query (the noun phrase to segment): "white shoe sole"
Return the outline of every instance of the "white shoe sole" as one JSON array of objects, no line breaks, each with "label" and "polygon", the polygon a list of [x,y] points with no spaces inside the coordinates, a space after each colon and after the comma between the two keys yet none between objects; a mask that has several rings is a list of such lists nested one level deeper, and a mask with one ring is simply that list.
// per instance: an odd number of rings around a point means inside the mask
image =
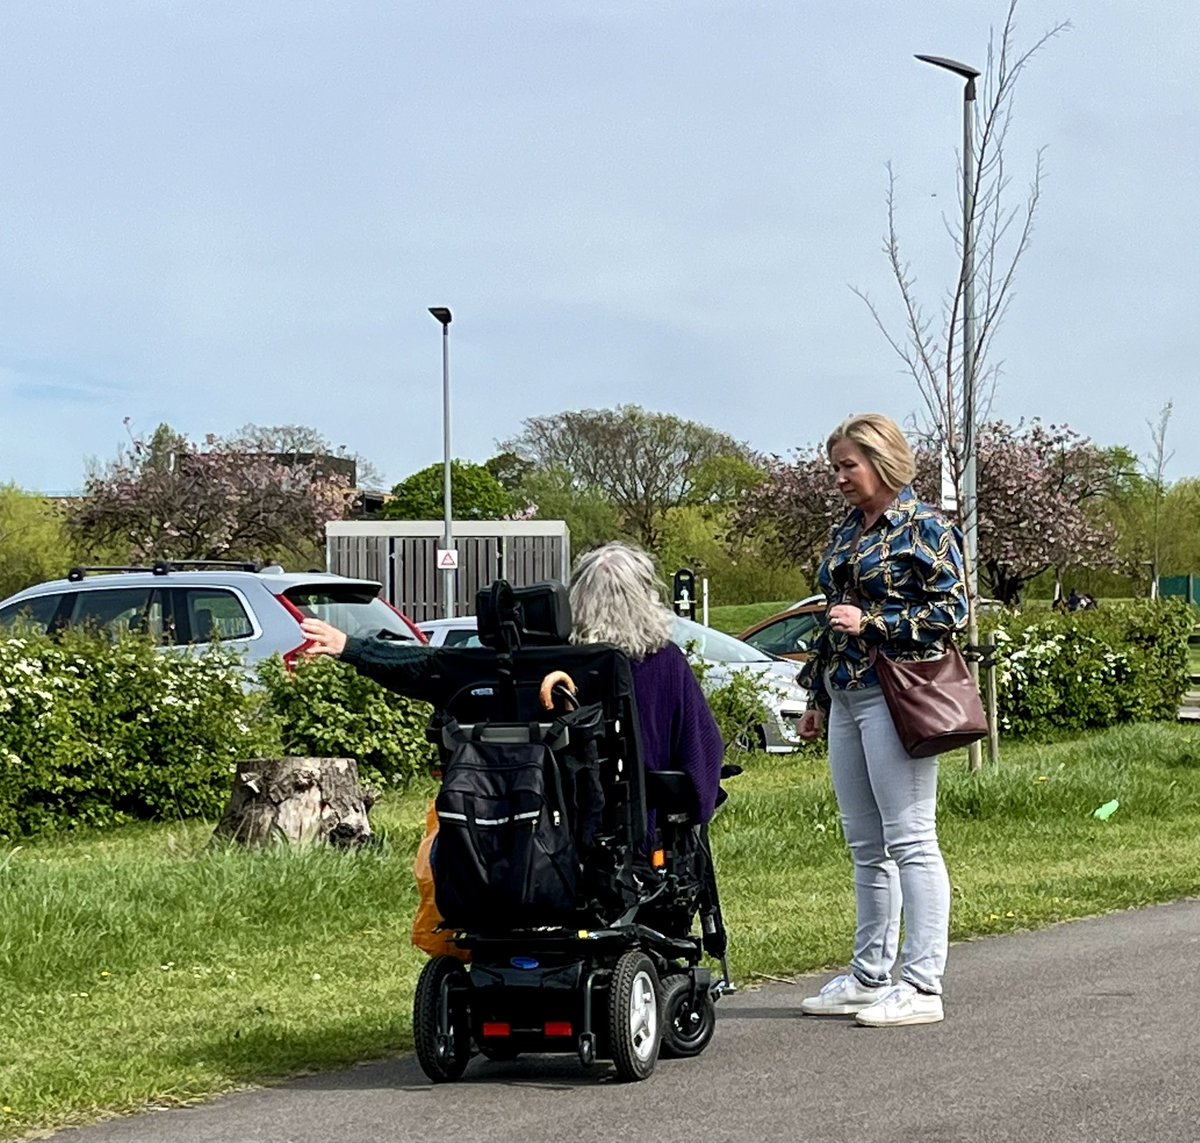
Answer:
[{"label": "white shoe sole", "polygon": [[856,1018],[856,1022],[861,1025],[871,1027],[882,1027],[907,1026],[938,1023],[944,1020],[944,1011],[914,1013],[898,1018],[883,1016],[871,1016],[865,1009],[859,1009]]},{"label": "white shoe sole", "polygon": [[859,1013],[871,1005],[870,1001],[859,1003],[846,1003],[830,1006],[819,1006],[805,1001],[800,1004],[800,1010],[802,1014],[813,1016],[838,1016],[853,1015]]}]

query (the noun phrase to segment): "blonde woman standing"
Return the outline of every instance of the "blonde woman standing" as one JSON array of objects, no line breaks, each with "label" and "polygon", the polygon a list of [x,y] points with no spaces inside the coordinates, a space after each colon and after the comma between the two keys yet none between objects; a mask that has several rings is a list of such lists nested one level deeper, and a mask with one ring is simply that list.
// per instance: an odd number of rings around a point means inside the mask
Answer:
[{"label": "blonde woman standing", "polygon": [[[800,680],[813,692],[813,703],[800,722],[800,735],[810,741],[820,736],[828,720],[829,762],[835,794],[854,868],[857,922],[850,969],[801,1003],[801,1011],[813,1016],[854,1014],[858,1023],[875,1027],[932,1023],[943,1020],[942,981],[948,949],[950,887],[936,832],[937,757],[912,759],[901,745],[872,665],[873,653],[908,660],[940,657],[949,638],[966,624],[967,602],[959,535],[938,510],[917,500],[911,486],[916,470],[914,455],[898,425],[882,414],[863,414],[846,419],[828,438],[827,450],[837,487],[850,507],[824,554],[817,579],[828,600],[826,622]],[[898,984],[891,980],[902,918],[905,931]]]}]

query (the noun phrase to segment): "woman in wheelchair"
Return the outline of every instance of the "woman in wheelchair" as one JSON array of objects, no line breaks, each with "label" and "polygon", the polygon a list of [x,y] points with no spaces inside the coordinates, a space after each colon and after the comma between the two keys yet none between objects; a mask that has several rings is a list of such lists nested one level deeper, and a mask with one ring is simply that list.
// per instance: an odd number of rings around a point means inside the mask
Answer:
[{"label": "woman in wheelchair", "polygon": [[[443,751],[434,878],[438,910],[471,965],[443,955],[427,961],[414,996],[414,1042],[421,1067],[435,1082],[460,1078],[475,1049],[490,1059],[575,1050],[583,1064],[610,1057],[621,1079],[639,1080],[651,1075],[659,1054],[690,1057],[706,1049],[715,1028],[714,1001],[732,987],[706,826],[719,800],[723,746],[716,722],[682,652],[669,639],[673,619],[647,554],[614,542],[582,556],[567,591],[560,583],[513,589],[498,581],[476,599],[482,648],[432,648],[348,636],[317,619],[303,620],[308,655],[336,655],[390,689],[434,704],[429,733]],[[704,953],[721,961],[722,980],[700,965]],[[565,673],[574,698],[552,684]]]}]

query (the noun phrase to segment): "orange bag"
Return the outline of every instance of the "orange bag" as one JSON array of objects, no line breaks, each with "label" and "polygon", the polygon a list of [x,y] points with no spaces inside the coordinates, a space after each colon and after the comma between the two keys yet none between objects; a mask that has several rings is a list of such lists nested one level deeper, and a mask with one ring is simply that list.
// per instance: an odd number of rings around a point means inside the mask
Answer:
[{"label": "orange bag", "polygon": [[458,947],[453,941],[451,931],[438,929],[443,922],[435,902],[434,884],[430,856],[439,825],[434,801],[429,801],[427,809],[425,834],[418,848],[413,866],[418,888],[419,899],[412,929],[412,944],[431,956],[448,955],[464,961],[470,961],[470,951]]}]

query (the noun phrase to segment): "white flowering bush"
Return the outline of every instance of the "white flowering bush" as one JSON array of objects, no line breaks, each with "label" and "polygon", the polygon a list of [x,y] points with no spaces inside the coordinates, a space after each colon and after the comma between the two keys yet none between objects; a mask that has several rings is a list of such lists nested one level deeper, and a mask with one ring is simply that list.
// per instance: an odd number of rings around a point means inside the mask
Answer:
[{"label": "white flowering bush", "polygon": [[990,630],[997,644],[997,684],[1001,730],[1014,736],[1103,727],[1122,722],[1176,718],[1179,704],[1188,685],[1187,638],[1195,620],[1194,613],[1178,601],[1130,601],[1087,612],[989,616],[980,624],[985,633]]},{"label": "white flowering bush", "polygon": [[278,726],[264,695],[245,690],[243,673],[232,656],[218,650],[199,656],[158,651],[145,638],[127,637],[114,642],[80,633],[65,633],[58,639],[27,633],[0,640],[0,835],[14,836],[49,829],[107,825],[141,818],[181,818],[220,813],[227,795],[234,761],[278,751]]}]

